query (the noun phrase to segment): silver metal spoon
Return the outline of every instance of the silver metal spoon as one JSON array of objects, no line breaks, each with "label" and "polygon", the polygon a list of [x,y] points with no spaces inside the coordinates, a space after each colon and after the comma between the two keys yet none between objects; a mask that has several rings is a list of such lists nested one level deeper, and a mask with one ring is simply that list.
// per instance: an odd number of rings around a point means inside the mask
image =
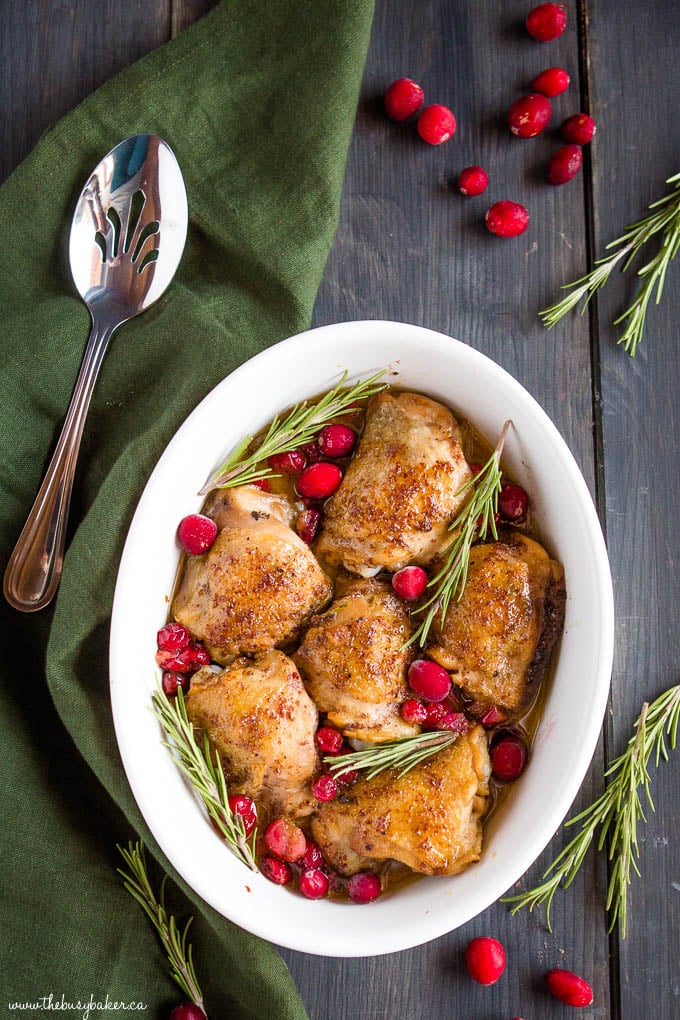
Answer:
[{"label": "silver metal spoon", "polygon": [[69,261],[75,286],[91,313],[92,329],[58,444],[33,506],[7,566],[3,586],[5,598],[16,609],[29,613],[45,607],[55,595],[61,576],[67,519],[78,451],[94,385],[113,330],[153,304],[165,292],[177,269],[185,244],[188,221],[187,196],[181,172],[171,148],[158,136],[143,134],[125,139],[107,154],[91,174],[78,199],[70,232]]}]

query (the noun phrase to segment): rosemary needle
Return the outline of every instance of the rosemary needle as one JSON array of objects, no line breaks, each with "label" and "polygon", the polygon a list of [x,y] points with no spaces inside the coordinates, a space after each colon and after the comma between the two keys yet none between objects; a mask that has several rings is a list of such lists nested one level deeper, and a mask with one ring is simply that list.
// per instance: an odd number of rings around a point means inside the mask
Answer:
[{"label": "rosemary needle", "polygon": [[606,906],[611,912],[609,931],[619,921],[622,938],[626,938],[627,894],[633,870],[639,878],[637,829],[639,820],[646,821],[639,790],[642,786],[648,805],[654,810],[650,787],[649,762],[653,755],[657,767],[661,759],[668,760],[666,741],[668,736],[671,749],[675,748],[680,712],[680,684],[666,691],[650,704],[644,704],[635,725],[635,731],[622,755],[611,762],[604,773],[609,782],[603,794],[590,806],[567,822],[566,826],[580,825],[580,830],[546,870],[541,883],[527,892],[504,898],[503,902],[514,903],[513,914],[526,905],[531,910],[539,904],[545,904],[547,925],[550,931],[550,909],[555,892],[561,885],[566,889],[574,879],[599,828],[598,850],[602,850],[609,837],[608,859],[612,862]]},{"label": "rosemary needle", "polygon": [[544,325],[550,330],[566,314],[581,303],[581,315],[594,293],[606,283],[615,267],[624,260],[621,269],[625,271],[642,246],[656,234],[661,233],[661,245],[656,255],[636,273],[642,282],[636,295],[630,306],[614,320],[614,325],[625,324],[618,342],[633,357],[643,337],[647,308],[652,297],[656,304],[660,303],[668,265],[676,255],[680,246],[680,173],[667,179],[666,183],[675,185],[669,193],[649,206],[649,215],[626,228],[623,235],[607,245],[607,249],[619,249],[613,254],[596,261],[592,271],[562,288],[571,292],[560,301],[539,313]]},{"label": "rosemary needle", "polygon": [[164,893],[167,876],[164,877],[159,897],[155,894],[148,876],[144,845],[139,841],[135,844],[129,842],[127,850],[118,845],[118,849],[130,871],[117,869],[123,880],[124,887],[139,904],[153,923],[161,940],[170,964],[171,976],[193,1003],[205,1012],[203,997],[196,975],[193,962],[191,945],[186,942],[192,919],[191,917],[181,932],[178,928],[174,916],[168,915],[164,901]]},{"label": "rosemary needle", "polygon": [[348,372],[343,374],[338,384],[315,403],[303,402],[294,406],[282,420],[277,414],[272,421],[263,439],[251,450],[254,439],[252,435],[246,435],[199,494],[204,495],[215,489],[237,486],[275,476],[275,472],[265,462],[269,457],[296,449],[314,439],[319,429],[351,411],[356,402],[367,398],[385,389],[387,384],[378,382],[386,373],[381,370],[365,380],[361,380],[350,387],[344,387]]},{"label": "rosemary needle", "polygon": [[389,768],[399,769],[397,779],[420,763],[451,744],[458,738],[458,734],[450,731],[424,733],[392,740],[360,750],[337,756],[326,756],[323,761],[330,766],[330,771],[337,779],[347,772],[366,769],[366,778],[370,779]]}]

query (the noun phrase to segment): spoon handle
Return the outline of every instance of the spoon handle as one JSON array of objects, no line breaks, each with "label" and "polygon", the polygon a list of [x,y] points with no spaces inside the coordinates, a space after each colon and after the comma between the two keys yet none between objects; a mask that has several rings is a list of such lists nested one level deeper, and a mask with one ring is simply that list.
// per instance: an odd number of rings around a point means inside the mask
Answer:
[{"label": "spoon handle", "polygon": [[66,528],[76,463],[84,425],[96,379],[111,336],[117,325],[99,321],[94,314],[92,328],[72,397],[57,445],[37,496],[6,568],[3,587],[5,598],[15,609],[25,612],[38,611],[50,603],[56,593],[62,570]]}]

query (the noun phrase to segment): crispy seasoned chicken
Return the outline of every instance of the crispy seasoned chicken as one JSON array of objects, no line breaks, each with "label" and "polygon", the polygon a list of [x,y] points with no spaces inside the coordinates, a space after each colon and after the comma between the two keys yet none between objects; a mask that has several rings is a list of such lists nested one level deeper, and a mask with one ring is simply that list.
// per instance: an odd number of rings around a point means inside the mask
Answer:
[{"label": "crispy seasoned chicken", "polygon": [[415,871],[428,875],[454,875],[480,857],[482,840],[481,818],[486,808],[490,768],[486,732],[478,724],[466,735],[428,760],[416,766],[399,779],[391,769],[370,780],[362,778],[333,800],[321,805],[311,823],[312,834],[330,865],[344,875],[351,875],[380,861],[392,859],[402,862]]},{"label": "crispy seasoned chicken", "polygon": [[318,762],[314,739],[318,718],[317,710],[307,693],[294,663],[280,651],[272,650],[252,661],[241,656],[219,673],[206,666],[193,676],[186,700],[187,714],[192,723],[207,733],[213,746],[219,751],[230,793],[243,793],[264,805],[274,814],[300,815],[309,813],[313,805],[310,782]]},{"label": "crispy seasoned chicken", "polygon": [[383,392],[372,398],[368,405],[364,432],[340,486],[326,506],[325,519],[317,546],[317,554],[333,566],[344,565],[350,572],[370,577],[383,567],[393,571],[410,562],[425,564],[432,560],[450,540],[448,526],[465,498],[456,494],[472,476],[462,451],[457,423],[450,411],[442,405],[424,396],[408,392],[393,395]]},{"label": "crispy seasoned chicken", "polygon": [[438,623],[433,642],[427,653],[451,673],[453,681],[474,699],[515,710],[528,700],[534,683],[540,680],[550,653],[562,630],[565,598],[563,569],[537,542],[517,532],[502,541],[474,546],[471,551],[468,578],[461,601],[450,603],[443,628]]},{"label": "crispy seasoned chicken", "polygon": [[408,612],[404,604],[393,592],[390,585],[376,580],[358,580],[351,583],[342,597],[336,599],[324,614],[314,617],[294,657],[309,692],[320,710],[329,714],[327,720],[348,736],[367,741],[382,741],[418,733],[419,727],[405,722],[399,715],[399,705],[410,696],[405,674],[413,657],[411,650],[402,648],[411,633]]},{"label": "crispy seasoned chicken", "polygon": [[266,493],[255,486],[247,485],[218,492],[205,511],[216,520],[219,531],[212,548],[206,554],[187,558],[185,570],[172,609],[175,620],[186,625],[194,637],[203,640],[214,660],[224,664],[235,654],[261,652],[296,639],[305,621],[328,602],[332,593],[332,585],[309,548],[289,526],[293,510],[283,497]]}]

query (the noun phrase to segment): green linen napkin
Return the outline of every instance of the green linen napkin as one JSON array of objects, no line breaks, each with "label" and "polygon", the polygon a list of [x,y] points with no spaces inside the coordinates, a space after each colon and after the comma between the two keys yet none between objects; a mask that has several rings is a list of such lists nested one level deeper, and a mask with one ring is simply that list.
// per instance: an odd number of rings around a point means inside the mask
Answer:
[{"label": "green linen napkin", "polygon": [[[3,633],[2,734],[2,923],[0,927],[0,1016],[43,1017],[58,1007],[62,1016],[166,1017],[181,995],[171,982],[152,928],[120,884],[116,846],[141,833],[160,862],[151,868],[157,884],[166,865],[145,829],[122,771],[110,718],[107,666],[109,616],[119,556],[136,502],[156,460],[182,420],[213,385],[251,354],[309,325],[314,298],[335,230],[342,180],[372,16],[372,0],[225,0],[197,25],[111,81],[58,124],[0,190],[0,360],[3,384],[0,405],[0,522],[3,569],[34,497],[71,394],[88,331],[88,314],[71,287],[66,255],[70,219],[77,194],[94,165],[115,143],[134,132],[157,132],[171,143],[185,175],[190,209],[189,241],[177,277],[161,302],[116,333],[98,382],[81,449],[62,584],[54,607],[29,617],[0,606]],[[220,918],[178,881],[168,889],[169,907],[181,917],[193,913],[192,943],[211,1018],[301,1018],[306,1014],[276,950]]]}]

